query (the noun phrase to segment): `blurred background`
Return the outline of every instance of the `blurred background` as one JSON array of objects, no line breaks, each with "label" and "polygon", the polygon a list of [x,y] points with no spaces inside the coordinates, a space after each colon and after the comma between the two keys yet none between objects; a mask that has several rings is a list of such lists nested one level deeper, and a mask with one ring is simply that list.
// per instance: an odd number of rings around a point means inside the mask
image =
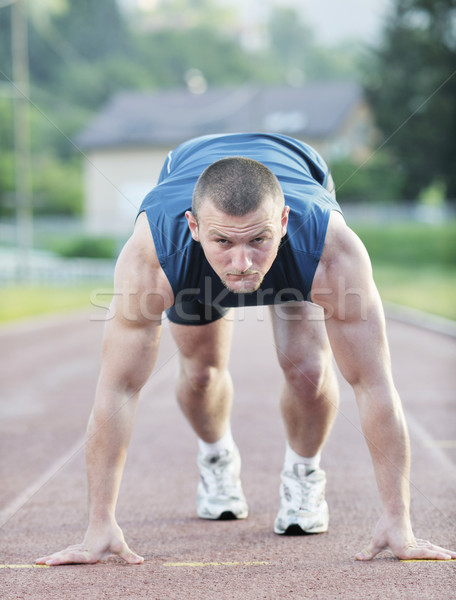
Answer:
[{"label": "blurred background", "polygon": [[156,181],[164,158],[173,147],[190,137],[210,133],[241,131],[275,131],[296,137],[317,147],[329,164],[336,183],[337,196],[350,226],[361,236],[372,257],[375,278],[384,299],[456,320],[456,0],[248,0],[39,0],[0,0],[0,321],[10,321],[30,315],[90,306],[94,289],[110,288],[116,255],[131,232],[138,206]]}]

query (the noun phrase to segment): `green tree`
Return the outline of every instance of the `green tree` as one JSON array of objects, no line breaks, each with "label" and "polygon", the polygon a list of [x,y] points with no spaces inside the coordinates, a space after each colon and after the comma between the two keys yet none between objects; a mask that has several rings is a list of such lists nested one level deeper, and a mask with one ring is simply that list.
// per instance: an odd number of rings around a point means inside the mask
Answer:
[{"label": "green tree", "polygon": [[12,69],[11,46],[11,6],[0,8],[0,83],[4,83],[4,82],[12,79]]},{"label": "green tree", "polygon": [[213,0],[166,0],[166,2],[159,3],[157,7],[149,13],[151,20],[164,26],[164,28],[173,28],[177,30],[186,29],[190,27],[208,27],[219,32],[230,28],[236,23],[235,9],[226,6],[222,6]]},{"label": "green tree", "polygon": [[370,99],[373,105],[379,127],[387,140],[386,148],[392,153],[404,173],[402,197],[406,199],[416,199],[422,189],[436,182],[445,187],[449,199],[456,200],[456,17],[456,0],[395,0],[394,10],[385,28],[383,42],[373,55],[366,81]]},{"label": "green tree", "polygon": [[167,29],[145,35],[139,40],[142,50],[141,62],[145,69],[148,64],[148,81],[153,81],[154,87],[180,87],[185,85],[185,73],[192,68],[200,70],[210,85],[230,85],[243,83],[254,78],[254,60],[243,52],[233,40],[205,26],[199,26],[179,31]]},{"label": "green tree", "polygon": [[356,55],[360,52],[357,44],[345,43],[333,48],[319,46],[311,28],[304,22],[299,14],[295,9],[288,7],[276,7],[272,10],[268,25],[269,46],[268,51],[269,58],[268,62],[278,80],[298,84],[305,82],[337,78],[358,79],[360,75],[358,62]]},{"label": "green tree", "polygon": [[58,31],[62,39],[84,60],[89,61],[98,60],[115,55],[124,55],[129,53],[131,49],[130,39],[127,25],[121,14],[116,0],[78,0],[77,2],[67,1],[67,10],[53,19],[53,25]]},{"label": "green tree", "polygon": [[403,182],[403,174],[400,168],[394,162],[390,154],[380,150],[365,164],[360,166],[357,162],[349,158],[331,162],[329,164],[335,184],[337,198],[342,204],[346,202],[375,203],[393,203],[400,195]]},{"label": "green tree", "polygon": [[[114,89],[125,87],[132,81],[124,66],[126,61],[130,61],[131,71],[134,72],[135,54],[131,35],[126,22],[119,10],[116,0],[80,0],[73,2],[67,1],[61,4],[59,11],[45,15],[36,10],[32,16],[30,30],[30,69],[32,82],[38,87],[43,88],[65,100],[75,99],[75,105],[81,104],[92,109],[97,107],[108,98]],[[117,62],[119,66],[118,72],[110,67]]]},{"label": "green tree", "polygon": [[0,97],[0,216],[9,216],[13,214],[14,198],[13,199],[14,183],[14,166],[13,143],[12,116],[12,101],[8,98]]},{"label": "green tree", "polygon": [[268,26],[270,45],[276,56],[284,66],[293,67],[302,66],[306,59],[312,51],[314,39],[311,29],[301,22],[299,16],[295,10],[291,8],[276,8],[272,11]]}]

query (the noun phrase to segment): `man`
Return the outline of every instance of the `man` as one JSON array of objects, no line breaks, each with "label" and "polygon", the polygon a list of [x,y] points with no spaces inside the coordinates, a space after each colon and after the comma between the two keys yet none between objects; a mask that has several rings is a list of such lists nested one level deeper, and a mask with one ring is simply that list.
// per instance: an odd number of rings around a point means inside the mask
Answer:
[{"label": "man", "polygon": [[222,317],[232,306],[270,305],[279,362],[285,375],[280,405],[288,438],[280,488],[280,508],[274,523],[275,533],[324,532],[328,527],[328,508],[324,498],[325,474],[319,467],[320,453],[337,411],[338,392],[331,364],[332,353],[356,395],[364,434],[371,454],[384,511],[376,527],[371,544],[355,557],[366,561],[388,546],[398,558],[456,558],[456,553],[414,538],[409,515],[409,444],[401,404],[393,384],[381,303],[373,281],[369,259],[361,242],[346,225],[336,202],[329,170],[318,154],[307,145],[282,135],[238,134],[206,136],[184,143],[168,156],[157,185],[143,201],[133,235],[120,254],[116,268],[112,318],[106,324],[102,365],[86,441],[89,494],[89,524],[83,543],[38,559],[39,564],[91,563],[111,552],[134,564],[144,559],[129,549],[115,518],[115,508],[140,390],[152,371],[158,349],[162,314],[165,310],[181,356],[176,398],[198,437],[200,478],[196,509],[201,518],[247,518],[248,508],[240,482],[240,456],[229,429],[233,386],[227,368],[232,323]]}]

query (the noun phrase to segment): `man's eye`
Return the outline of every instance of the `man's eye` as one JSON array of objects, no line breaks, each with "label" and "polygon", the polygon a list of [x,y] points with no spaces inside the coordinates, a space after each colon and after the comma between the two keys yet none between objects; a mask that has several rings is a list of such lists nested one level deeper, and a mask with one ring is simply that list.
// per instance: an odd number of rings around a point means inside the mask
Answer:
[{"label": "man's eye", "polygon": [[258,244],[262,243],[263,241],[264,243],[264,237],[258,237],[253,240],[253,243]]},{"label": "man's eye", "polygon": [[228,245],[229,243],[230,242],[226,239],[221,238],[216,240],[216,243],[220,245]]}]

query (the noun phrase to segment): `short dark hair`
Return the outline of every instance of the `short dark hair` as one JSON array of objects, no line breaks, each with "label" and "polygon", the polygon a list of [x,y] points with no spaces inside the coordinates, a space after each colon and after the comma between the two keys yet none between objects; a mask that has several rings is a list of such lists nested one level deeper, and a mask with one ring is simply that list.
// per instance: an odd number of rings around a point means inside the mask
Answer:
[{"label": "short dark hair", "polygon": [[283,192],[278,180],[271,170],[261,163],[251,159],[239,156],[220,159],[205,169],[198,179],[193,192],[192,211],[197,219],[200,206],[205,200],[209,200],[221,211],[233,216],[243,216],[257,209],[266,197],[271,197],[283,206],[285,202]]}]

